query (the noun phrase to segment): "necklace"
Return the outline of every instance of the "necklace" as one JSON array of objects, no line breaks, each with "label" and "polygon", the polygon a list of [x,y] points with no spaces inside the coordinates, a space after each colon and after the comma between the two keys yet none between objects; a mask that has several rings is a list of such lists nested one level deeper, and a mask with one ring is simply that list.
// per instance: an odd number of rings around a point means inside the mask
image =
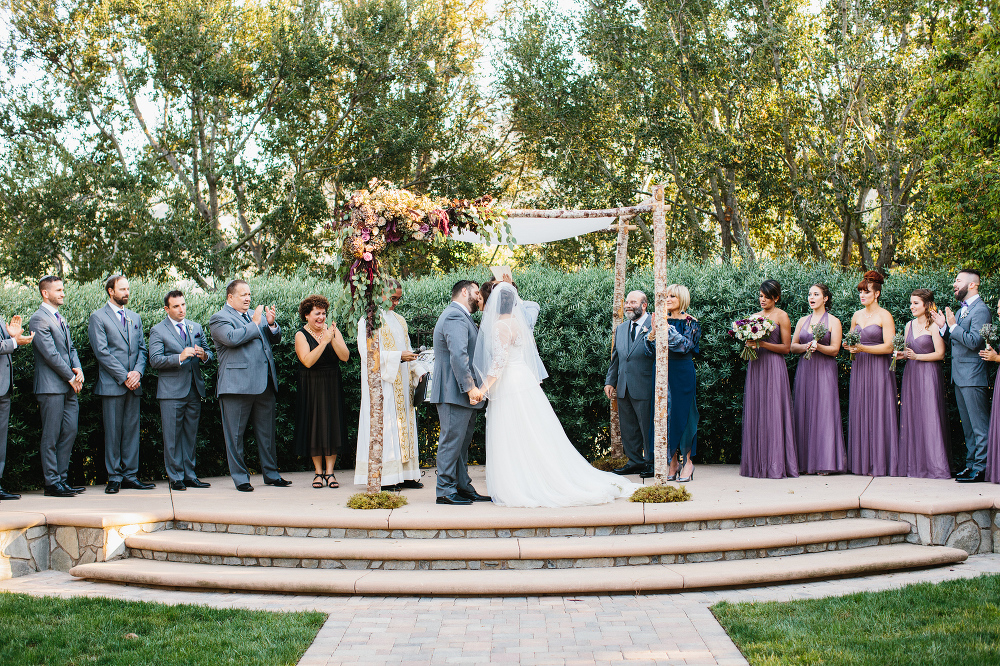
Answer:
[{"label": "necklace", "polygon": [[318,341],[320,341],[323,333],[323,329],[316,330],[315,328],[310,325],[305,328],[305,329],[312,337]]}]

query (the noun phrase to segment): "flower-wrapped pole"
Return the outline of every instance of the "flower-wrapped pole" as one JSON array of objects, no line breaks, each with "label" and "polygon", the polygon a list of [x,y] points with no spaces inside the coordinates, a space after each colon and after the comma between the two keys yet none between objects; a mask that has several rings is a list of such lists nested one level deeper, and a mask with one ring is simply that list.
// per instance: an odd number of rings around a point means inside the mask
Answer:
[{"label": "flower-wrapped pole", "polygon": [[665,212],[665,194],[663,185],[656,185],[653,189],[653,212],[652,216],[654,239],[654,296],[655,312],[653,316],[660,318],[660,324],[657,328],[661,333],[660,342],[656,345],[654,399],[653,411],[654,415],[654,473],[656,481],[659,485],[665,485],[670,461],[668,432],[669,422],[668,377],[669,337],[666,323],[667,305],[667,252]]},{"label": "flower-wrapped pole", "polygon": [[[624,320],[624,311],[623,307],[626,276],[626,271],[628,240],[628,230],[624,218],[619,218],[617,249],[615,265],[613,300],[612,330],[611,349],[615,349],[615,332],[617,328]],[[620,457],[624,455],[618,412],[617,399],[612,399],[610,403],[610,419],[611,453],[612,457]]]},{"label": "flower-wrapped pole", "polygon": [[383,443],[383,410],[378,331],[380,327],[378,308],[385,277],[382,273],[384,262],[379,262],[387,247],[396,247],[415,242],[441,243],[456,232],[467,229],[489,239],[492,231],[499,240],[500,225],[507,225],[504,210],[493,206],[493,198],[487,195],[475,200],[436,198],[396,188],[390,182],[373,178],[366,188],[353,193],[347,205],[349,213],[343,245],[343,252],[347,269],[346,279],[366,321],[367,370],[370,401],[370,441],[368,479],[368,492],[373,494],[381,491],[381,467]]}]

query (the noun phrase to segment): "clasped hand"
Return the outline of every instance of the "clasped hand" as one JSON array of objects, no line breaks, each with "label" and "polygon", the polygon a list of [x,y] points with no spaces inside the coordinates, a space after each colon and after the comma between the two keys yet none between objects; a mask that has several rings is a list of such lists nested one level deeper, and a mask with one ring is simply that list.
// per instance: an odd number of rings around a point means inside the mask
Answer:
[{"label": "clasped hand", "polygon": [[474,387],[469,390],[467,394],[471,405],[475,405],[482,401],[484,397],[483,393],[478,387]]},{"label": "clasped hand", "polygon": [[1000,353],[999,353],[991,347],[986,347],[988,348],[978,351],[979,355],[983,360],[991,362],[1000,362]]},{"label": "clasped hand", "polygon": [[181,353],[179,357],[180,362],[182,362],[189,358],[196,356],[202,361],[207,361],[208,356],[206,350],[197,345],[192,347],[186,347]]}]

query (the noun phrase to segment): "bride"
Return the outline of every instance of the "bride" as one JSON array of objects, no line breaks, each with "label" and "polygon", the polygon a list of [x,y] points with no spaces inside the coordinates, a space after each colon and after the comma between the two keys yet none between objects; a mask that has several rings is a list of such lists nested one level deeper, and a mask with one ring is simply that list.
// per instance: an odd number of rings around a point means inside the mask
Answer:
[{"label": "bride", "polygon": [[487,301],[476,345],[473,364],[484,395],[488,397],[486,433],[486,479],[489,492],[496,504],[512,507],[561,507],[600,504],[631,495],[639,486],[615,474],[597,470],[582,457],[568,439],[539,383],[548,375],[539,357],[524,306],[512,284],[503,281],[495,286]]}]

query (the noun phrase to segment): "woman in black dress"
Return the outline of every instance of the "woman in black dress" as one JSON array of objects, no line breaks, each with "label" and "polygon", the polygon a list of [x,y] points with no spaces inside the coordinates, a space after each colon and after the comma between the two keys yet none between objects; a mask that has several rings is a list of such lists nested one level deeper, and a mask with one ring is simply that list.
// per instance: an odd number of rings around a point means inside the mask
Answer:
[{"label": "woman in black dress", "polygon": [[311,295],[301,302],[299,308],[300,320],[305,323],[295,335],[295,349],[298,360],[298,373],[294,438],[294,447],[298,455],[311,457],[315,467],[314,488],[339,487],[333,472],[341,442],[346,440],[346,428],[340,364],[349,359],[349,350],[335,322],[326,325],[329,302],[322,295]]}]

